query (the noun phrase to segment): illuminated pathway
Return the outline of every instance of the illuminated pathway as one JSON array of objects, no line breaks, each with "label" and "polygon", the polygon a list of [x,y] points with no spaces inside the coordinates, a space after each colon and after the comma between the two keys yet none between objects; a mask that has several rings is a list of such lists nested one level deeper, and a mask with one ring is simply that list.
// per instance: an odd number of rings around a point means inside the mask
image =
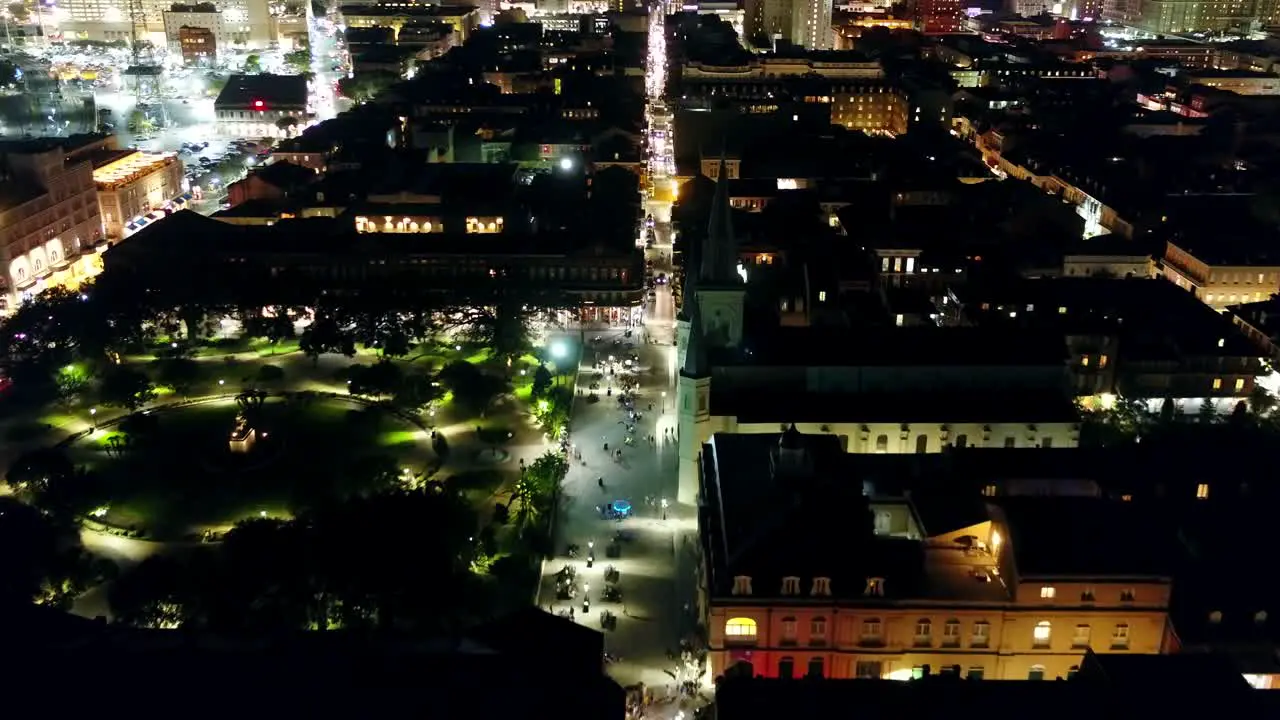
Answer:
[{"label": "illuminated pathway", "polygon": [[[677,660],[679,644],[693,627],[689,609],[695,596],[692,542],[697,532],[693,516],[676,507],[677,471],[674,308],[669,284],[659,284],[648,301],[645,325],[626,336],[626,329],[585,329],[586,346],[578,384],[588,394],[592,383],[598,383],[598,401],[577,397],[573,413],[571,439],[583,457],[573,459],[564,484],[562,510],[557,519],[555,556],[546,562],[538,599],[539,606],[561,613],[574,608],[576,621],[600,630],[602,609],[617,617],[616,630],[605,631],[606,651],[621,659],[609,666],[609,674],[623,686],[644,682],[660,697],[674,689],[676,680],[690,678],[686,665]],[[670,214],[671,198],[654,189],[670,186],[674,172],[670,118],[661,99],[666,87],[666,55],[663,11],[655,6],[651,11],[646,83],[648,170],[644,204],[654,218],[654,246],[645,252],[655,275],[672,275]],[[635,424],[634,445],[625,446],[627,416],[617,402],[617,382],[623,376],[638,383],[634,408],[643,415]],[[618,375],[601,374],[593,362],[638,354],[639,371],[620,370]],[[634,516],[619,522],[602,518],[597,506],[623,499],[631,504]],[[622,602],[603,603],[604,571],[610,564],[618,570]],[[577,571],[574,599],[557,599],[556,573],[567,566]],[[678,717],[681,707],[673,702],[647,707],[646,717],[666,720]],[[607,558],[605,549],[619,530],[627,534],[618,558]],[[595,542],[595,560],[589,569],[585,561],[589,542]],[[579,546],[579,557],[569,558],[565,550],[570,543]],[[590,598],[589,612],[584,613],[583,594]],[[620,447],[624,452],[620,461],[611,454]],[[671,505],[665,512],[661,504],[665,497]]]}]

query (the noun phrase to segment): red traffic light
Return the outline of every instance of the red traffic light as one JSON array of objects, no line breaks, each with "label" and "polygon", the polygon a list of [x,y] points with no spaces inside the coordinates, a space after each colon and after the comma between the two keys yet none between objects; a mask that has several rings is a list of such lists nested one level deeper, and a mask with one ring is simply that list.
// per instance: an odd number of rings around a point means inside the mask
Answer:
[{"label": "red traffic light", "polygon": [[260,110],[265,108],[265,103],[261,100],[253,100],[253,107]]}]

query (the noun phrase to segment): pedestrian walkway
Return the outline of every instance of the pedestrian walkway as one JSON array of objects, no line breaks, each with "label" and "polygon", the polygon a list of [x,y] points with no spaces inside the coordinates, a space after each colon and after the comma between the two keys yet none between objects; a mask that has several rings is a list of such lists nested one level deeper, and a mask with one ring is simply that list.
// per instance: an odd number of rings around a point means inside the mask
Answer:
[{"label": "pedestrian walkway", "polygon": [[[560,612],[573,608],[575,620],[600,630],[602,609],[617,616],[616,630],[605,630],[606,650],[621,660],[611,665],[610,672],[623,685],[641,682],[657,687],[669,683],[676,663],[668,655],[687,629],[682,607],[691,600],[676,581],[682,542],[676,535],[687,523],[675,513],[678,446],[664,431],[675,426],[674,391],[665,368],[669,346],[648,345],[642,332],[635,332],[630,351],[640,355],[640,372],[603,377],[590,365],[593,353],[587,351],[578,386],[588,388],[592,379],[600,383],[597,402],[588,402],[589,394],[575,398],[572,439],[582,458],[575,457],[565,482],[563,509],[557,526],[556,555],[546,563],[539,599],[540,606]],[[556,573],[568,564],[577,570],[577,596],[572,600],[556,600]],[[634,422],[617,401],[622,378],[639,380],[633,407],[642,417]],[[612,565],[619,573],[620,602],[601,603],[605,570]],[[600,506],[622,499],[632,506],[632,516],[618,521],[602,517]],[[623,330],[588,332],[588,337],[601,337],[602,356]],[[619,543],[620,557],[606,558],[606,549],[620,531],[628,537]],[[624,445],[628,424],[634,424],[634,446]],[[579,546],[579,556],[573,560],[564,553],[570,543]],[[594,563],[586,568],[587,544],[594,543]],[[586,587],[590,610],[584,614],[583,595]],[[607,395],[611,379],[614,392]],[[664,513],[662,499],[669,500]]]}]

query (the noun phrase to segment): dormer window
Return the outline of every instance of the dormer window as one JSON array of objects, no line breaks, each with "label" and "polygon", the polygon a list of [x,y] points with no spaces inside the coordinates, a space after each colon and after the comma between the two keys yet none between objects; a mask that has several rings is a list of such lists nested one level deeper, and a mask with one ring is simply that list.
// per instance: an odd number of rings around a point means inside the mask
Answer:
[{"label": "dormer window", "polygon": [[830,578],[824,577],[817,577],[813,579],[811,591],[811,595],[816,596],[830,596],[831,592],[830,587]]},{"label": "dormer window", "polygon": [[866,579],[866,585],[864,591],[864,595],[870,597],[883,597],[884,593],[885,579],[878,577],[870,577]]},{"label": "dormer window", "polygon": [[751,576],[735,576],[734,583],[731,595],[752,595]]},{"label": "dormer window", "polygon": [[795,576],[783,577],[781,592],[782,595],[797,595],[799,592],[800,578]]}]

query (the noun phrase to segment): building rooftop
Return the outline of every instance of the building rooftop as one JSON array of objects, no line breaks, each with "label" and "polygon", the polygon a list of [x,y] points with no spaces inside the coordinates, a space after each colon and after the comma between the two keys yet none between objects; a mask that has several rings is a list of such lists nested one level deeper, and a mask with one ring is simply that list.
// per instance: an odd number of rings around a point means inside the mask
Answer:
[{"label": "building rooftop", "polygon": [[710,406],[713,415],[736,417],[739,423],[775,422],[838,423],[854,419],[864,423],[937,422],[941,423],[956,422],[989,421],[993,418],[1012,418],[1025,423],[1076,422],[1080,416],[1073,403],[1064,392],[1026,390],[1002,392],[982,391],[912,392],[849,392],[743,391],[731,388],[718,391],[712,387]]},{"label": "building rooftop", "polygon": [[232,74],[215,101],[215,107],[234,108],[254,108],[258,102],[263,103],[263,109],[282,108],[306,108],[308,96],[306,78],[301,75],[286,75],[266,74],[252,75]]},{"label": "building rooftop", "polygon": [[1066,358],[1066,347],[1061,336],[1045,333],[1026,332],[1012,333],[1007,330],[975,327],[934,327],[930,326],[857,329],[812,326],[761,328],[750,334],[742,349],[718,352],[721,362],[712,364],[767,366],[843,367],[876,366],[986,366],[1063,365]]},{"label": "building rooftop", "polygon": [[128,150],[104,151],[102,157],[94,159],[95,167],[92,178],[100,190],[110,190],[137,180],[168,165],[179,162],[175,153],[150,153]]},{"label": "building rooftop", "polygon": [[396,3],[383,5],[341,5],[340,12],[343,16],[370,17],[403,17],[448,18],[459,17],[477,11],[478,7],[465,5],[412,5]]},{"label": "building rooftop", "polygon": [[1174,569],[1176,554],[1170,522],[1145,504],[1084,497],[1004,497],[999,503],[1014,556],[1018,575],[1023,578],[1169,577]]},{"label": "building rooftop", "polygon": [[[712,594],[729,595],[736,575],[752,577],[752,597],[773,598],[781,594],[781,578],[793,576],[808,584],[815,577],[829,578],[832,595],[844,601],[879,602],[901,598],[924,599],[963,599],[978,602],[1003,602],[1008,596],[1002,584],[974,580],[975,566],[994,566],[990,558],[973,558],[960,547],[929,547],[919,538],[876,536],[873,531],[870,504],[859,485],[842,476],[843,451],[834,435],[801,435],[793,429],[781,434],[716,434],[704,445],[701,462],[705,510],[702,540],[711,566]],[[883,594],[867,595],[867,578],[883,579]],[[751,602],[751,598],[739,596],[738,601]]]},{"label": "building rooftop", "polygon": [[1081,278],[1024,279],[977,286],[958,292],[966,317],[984,327],[1025,328],[1056,331],[1068,335],[1105,334],[1122,336],[1122,352],[1130,359],[1175,359],[1191,356],[1223,356],[1258,357],[1258,350],[1233,324],[1230,319],[1213,310],[1190,293],[1163,279],[1137,279]]}]

